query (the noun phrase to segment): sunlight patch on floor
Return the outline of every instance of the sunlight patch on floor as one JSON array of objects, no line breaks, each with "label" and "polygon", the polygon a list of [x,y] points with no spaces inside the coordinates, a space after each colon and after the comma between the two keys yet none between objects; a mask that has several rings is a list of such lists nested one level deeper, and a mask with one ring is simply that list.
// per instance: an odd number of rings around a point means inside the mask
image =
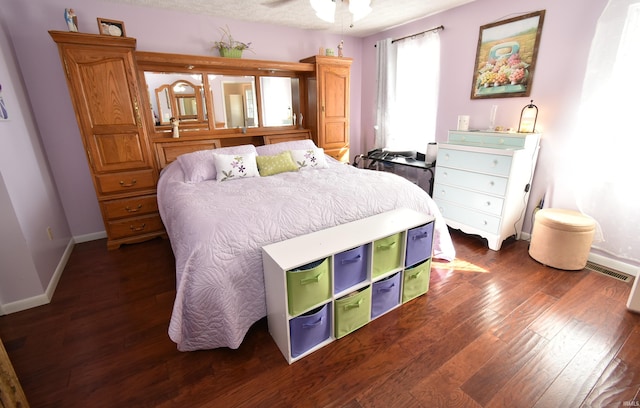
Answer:
[{"label": "sunlight patch on floor", "polygon": [[432,261],[432,268],[435,268],[447,270],[456,270],[458,271],[469,272],[488,273],[489,271],[474,264],[464,260],[456,258],[452,262],[438,261],[436,260]]}]

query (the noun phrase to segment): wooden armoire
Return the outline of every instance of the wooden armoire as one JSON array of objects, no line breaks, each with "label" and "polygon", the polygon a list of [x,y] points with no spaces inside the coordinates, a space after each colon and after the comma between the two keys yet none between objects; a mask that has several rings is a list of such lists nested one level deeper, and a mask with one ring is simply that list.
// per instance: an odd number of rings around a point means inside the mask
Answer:
[{"label": "wooden armoire", "polygon": [[118,248],[121,244],[137,242],[165,234],[164,227],[158,212],[156,193],[157,174],[144,122],[147,118],[141,113],[142,99],[136,76],[136,67],[133,55],[136,44],[136,39],[76,33],[50,32],[58,46],[70,93],[107,234],[107,246],[111,249]]},{"label": "wooden armoire", "polygon": [[353,59],[318,55],[301,60],[301,62],[312,63],[316,67],[312,75],[307,78],[308,102],[308,125],[312,132],[313,139],[319,147],[324,148],[325,153],[343,162],[349,162],[350,108],[350,69]]}]

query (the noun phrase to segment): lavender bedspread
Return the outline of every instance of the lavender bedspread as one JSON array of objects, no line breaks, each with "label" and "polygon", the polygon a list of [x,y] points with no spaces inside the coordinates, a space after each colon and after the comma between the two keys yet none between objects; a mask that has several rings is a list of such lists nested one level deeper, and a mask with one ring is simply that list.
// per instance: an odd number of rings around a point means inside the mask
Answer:
[{"label": "lavender bedspread", "polygon": [[425,191],[402,177],[389,173],[361,169],[331,161],[328,168],[285,173],[267,177],[260,177],[222,182],[211,180],[193,184],[185,183],[181,166],[176,161],[163,170],[158,186],[158,201],[161,216],[168,233],[176,261],[176,296],[169,328],[169,335],[181,352],[222,347],[238,348],[251,325],[266,315],[261,246],[398,208],[406,207],[436,216],[435,228],[434,257],[447,260],[454,259],[455,251],[445,223],[435,204]]}]

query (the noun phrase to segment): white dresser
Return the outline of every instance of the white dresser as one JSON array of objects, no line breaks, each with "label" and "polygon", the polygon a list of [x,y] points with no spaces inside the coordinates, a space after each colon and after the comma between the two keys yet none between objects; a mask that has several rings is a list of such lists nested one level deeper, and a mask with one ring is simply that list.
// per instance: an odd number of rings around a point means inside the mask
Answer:
[{"label": "white dresser", "polygon": [[540,134],[532,133],[511,133],[468,131],[450,131],[447,143],[440,143],[437,156],[433,197],[449,226],[467,233],[479,235],[487,239],[489,248],[496,251],[500,249],[503,241],[510,236],[520,237],[539,148]]}]

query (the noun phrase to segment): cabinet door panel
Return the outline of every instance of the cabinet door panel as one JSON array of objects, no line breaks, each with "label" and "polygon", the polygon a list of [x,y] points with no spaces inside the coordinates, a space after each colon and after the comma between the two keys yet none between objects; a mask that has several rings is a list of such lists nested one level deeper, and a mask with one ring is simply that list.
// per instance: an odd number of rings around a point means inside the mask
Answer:
[{"label": "cabinet door panel", "polygon": [[95,145],[93,161],[96,171],[104,171],[131,170],[148,167],[145,158],[144,150],[139,133],[129,133],[127,134],[116,134],[94,135],[93,142]]},{"label": "cabinet door panel", "polygon": [[69,86],[73,90],[72,95],[85,145],[94,171],[103,172],[130,170],[152,167],[151,155],[142,125],[142,120],[139,109],[139,94],[133,69],[135,65],[130,52],[125,49],[105,49],[98,52],[88,52],[87,47],[69,46],[64,51],[65,64],[70,80]]}]

